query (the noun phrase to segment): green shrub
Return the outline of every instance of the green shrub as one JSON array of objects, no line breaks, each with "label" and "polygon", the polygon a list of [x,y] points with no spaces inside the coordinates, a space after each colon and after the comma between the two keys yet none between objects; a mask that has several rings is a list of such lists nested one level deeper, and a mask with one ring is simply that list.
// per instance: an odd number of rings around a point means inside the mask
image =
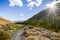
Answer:
[{"label": "green shrub", "polygon": [[0,40],[7,40],[10,36],[10,34],[6,31],[0,30]]}]

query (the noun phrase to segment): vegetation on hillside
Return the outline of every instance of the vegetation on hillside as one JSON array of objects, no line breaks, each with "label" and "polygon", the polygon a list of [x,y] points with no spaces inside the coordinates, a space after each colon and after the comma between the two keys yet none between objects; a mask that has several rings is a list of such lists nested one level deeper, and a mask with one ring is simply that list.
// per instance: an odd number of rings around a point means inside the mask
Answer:
[{"label": "vegetation on hillside", "polygon": [[[56,12],[52,12],[49,14],[49,8],[47,8],[47,9],[43,10],[32,17],[26,21],[20,24],[25,24],[25,25],[32,25],[37,27],[42,27],[50,30],[55,31],[57,32],[60,31],[60,10],[59,9],[60,9],[60,3],[56,4],[57,7],[58,9],[56,9]],[[52,11],[52,10],[51,11]],[[49,15],[48,14],[49,14]],[[56,15],[56,16],[55,16]]]},{"label": "vegetation on hillside", "polygon": [[22,27],[22,25],[18,24],[4,24],[6,25],[0,24],[0,40],[8,40],[9,37],[16,31]]},{"label": "vegetation on hillside", "polygon": [[60,34],[46,29],[45,28],[33,27],[32,26],[27,28],[26,28],[24,32],[24,34],[26,38],[26,40],[60,40]]},{"label": "vegetation on hillside", "polygon": [[29,22],[27,21],[28,22],[23,22],[22,24],[35,26],[37,27],[41,27],[54,31],[58,32],[59,30],[60,32],[60,16],[59,16],[55,18],[54,19],[54,20],[50,18],[47,17],[38,21],[34,22]]},{"label": "vegetation on hillside", "polygon": [[11,21],[5,19],[1,17],[0,18],[0,40],[8,40],[9,37],[15,32],[21,28],[22,28],[23,25],[19,24],[16,24]]}]

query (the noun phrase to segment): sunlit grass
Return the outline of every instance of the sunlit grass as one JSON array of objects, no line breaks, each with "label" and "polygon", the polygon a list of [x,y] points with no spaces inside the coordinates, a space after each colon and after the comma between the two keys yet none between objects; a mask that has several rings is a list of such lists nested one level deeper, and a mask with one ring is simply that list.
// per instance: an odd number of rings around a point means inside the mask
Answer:
[{"label": "sunlit grass", "polygon": [[0,24],[0,40],[8,40],[10,36],[18,30],[22,28],[23,25],[19,24],[4,24],[6,25]]}]

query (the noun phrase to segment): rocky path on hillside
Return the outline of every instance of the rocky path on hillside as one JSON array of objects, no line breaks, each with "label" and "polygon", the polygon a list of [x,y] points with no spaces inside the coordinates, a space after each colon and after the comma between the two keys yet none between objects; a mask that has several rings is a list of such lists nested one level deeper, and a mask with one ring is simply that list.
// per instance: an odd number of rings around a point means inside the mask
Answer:
[{"label": "rocky path on hillside", "polygon": [[10,40],[25,40],[25,38],[23,34],[25,27],[21,29],[16,32],[11,36]]},{"label": "rocky path on hillside", "polygon": [[59,34],[55,32],[50,31],[43,28],[31,27],[25,27],[21,29],[15,33],[14,33],[10,39],[11,40],[60,40],[60,34]]}]

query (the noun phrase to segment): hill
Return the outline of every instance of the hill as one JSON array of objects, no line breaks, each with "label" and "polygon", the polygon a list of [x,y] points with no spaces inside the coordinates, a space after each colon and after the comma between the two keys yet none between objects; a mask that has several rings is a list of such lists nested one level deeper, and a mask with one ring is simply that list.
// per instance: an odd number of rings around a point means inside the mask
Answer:
[{"label": "hill", "polygon": [[[32,17],[31,18],[21,24],[28,24],[29,25],[37,26],[37,27],[42,27],[50,30],[58,32],[57,31],[60,31],[60,10],[59,9],[60,9],[60,3],[56,4],[57,8],[56,11],[54,13],[52,12],[53,10],[50,11],[51,13],[49,14],[49,10],[50,10],[50,8],[48,8],[43,10]],[[48,15],[49,14],[49,15]]]},{"label": "hill", "polygon": [[19,24],[15,24],[15,23],[9,20],[5,19],[1,17],[0,18],[0,40],[8,40],[6,39],[10,38],[11,35],[15,32],[21,28],[22,28],[23,25]]},{"label": "hill", "polygon": [[5,19],[1,17],[0,18],[0,24],[9,24],[14,23],[12,21]]},{"label": "hill", "polygon": [[[38,20],[46,18],[48,16],[50,8],[46,8],[48,9],[45,9],[39,12],[35,15],[26,21],[29,21],[32,22],[30,21],[34,22],[38,21]],[[56,4],[57,7],[56,12],[56,16],[60,16],[60,9],[59,11],[60,7],[60,3]],[[51,14],[53,14],[52,11],[53,11],[52,9]],[[50,16],[51,16],[51,15],[50,14]]]}]

